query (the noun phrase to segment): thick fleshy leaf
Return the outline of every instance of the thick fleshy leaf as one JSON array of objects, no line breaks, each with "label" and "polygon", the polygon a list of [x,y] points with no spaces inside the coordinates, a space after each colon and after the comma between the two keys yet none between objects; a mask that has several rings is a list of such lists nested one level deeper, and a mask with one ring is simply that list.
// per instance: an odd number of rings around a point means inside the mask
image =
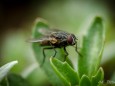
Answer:
[{"label": "thick fleshy leaf", "polygon": [[92,76],[91,84],[92,86],[96,86],[100,84],[99,83],[100,81],[101,83],[104,78],[104,72],[102,68],[100,68],[97,72],[95,76]]},{"label": "thick fleshy leaf", "polygon": [[53,58],[51,58],[50,61],[51,65],[56,73],[60,78],[63,82],[64,80],[65,86],[69,85],[67,86],[71,85],[70,86],[78,85],[79,83],[79,78],[77,72],[73,70],[71,66],[66,62],[62,62],[57,59]]},{"label": "thick fleshy leaf", "polygon": [[102,53],[104,44],[104,36],[105,36],[103,24],[102,23],[102,19],[100,17],[96,17],[93,23],[92,24],[92,25],[87,32],[87,33],[84,37],[83,41],[83,45],[80,54],[81,52],[82,56],[78,58],[78,69],[80,76],[80,78],[83,74],[88,75],[91,79],[92,74],[93,75],[97,72],[100,62],[102,55],[101,57]]},{"label": "thick fleshy leaf", "polygon": [[[47,50],[49,52],[45,52],[46,54],[47,59],[46,57],[45,60],[45,61],[41,68],[44,70],[48,77],[50,82],[54,85],[59,86],[64,84],[60,81],[60,80],[55,74],[51,67],[49,62],[49,58],[48,57],[50,56],[48,56],[51,52],[53,54],[50,49],[49,51]],[[35,39],[39,39],[42,35],[42,34],[38,32],[38,30],[43,28],[48,29],[49,27],[47,23],[43,20],[41,19],[37,19],[35,23],[34,29],[33,32],[33,38]],[[43,49],[44,48],[38,45],[40,44],[36,43],[32,43],[33,50],[36,58],[40,65],[41,63],[42,65],[43,59],[43,54],[42,56],[43,50],[42,52]]]},{"label": "thick fleshy leaf", "polygon": [[80,86],[91,86],[91,82],[88,76],[84,75],[83,75],[80,80]]},{"label": "thick fleshy leaf", "polygon": [[14,61],[10,62],[6,64],[1,67],[0,68],[0,83],[1,81],[8,73],[13,66],[19,62],[17,61]]},{"label": "thick fleshy leaf", "polygon": [[24,78],[19,75],[15,74],[8,74],[7,79],[2,81],[0,84],[0,86],[31,86]]},{"label": "thick fleshy leaf", "polygon": [[[50,82],[54,85],[58,86],[62,86],[63,84],[61,80],[59,78],[55,73],[52,68],[49,61],[49,56],[50,58],[53,54],[54,56],[54,50],[52,49],[48,50],[46,50],[45,53],[46,56],[45,61],[41,68],[44,70],[48,77]],[[42,29],[46,28],[44,29],[49,29],[49,27],[47,23],[42,19],[38,18],[35,23],[33,31],[33,39],[38,39],[43,36],[42,35],[42,34],[38,32],[38,30],[44,28]],[[39,44],[37,43],[32,43],[33,50],[36,58],[40,65],[41,64],[42,64],[44,56],[43,58],[43,49],[44,47],[43,46],[39,46]],[[59,57],[58,59],[62,60],[63,62],[64,58],[61,58],[65,56],[64,55],[63,49],[56,49],[57,52],[56,57],[56,58]],[[68,59],[67,58],[67,62],[71,63],[69,64],[72,65],[70,60]]]}]

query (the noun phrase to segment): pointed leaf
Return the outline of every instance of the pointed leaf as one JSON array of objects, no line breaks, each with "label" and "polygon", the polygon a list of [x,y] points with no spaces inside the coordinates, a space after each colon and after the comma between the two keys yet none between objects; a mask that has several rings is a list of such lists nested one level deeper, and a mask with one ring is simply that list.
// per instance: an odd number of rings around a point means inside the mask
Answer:
[{"label": "pointed leaf", "polygon": [[99,83],[100,82],[104,79],[104,72],[102,68],[100,68],[97,72],[95,76],[92,76],[92,78],[91,82],[92,86],[97,86]]},{"label": "pointed leaf", "polygon": [[89,77],[85,75],[84,74],[81,78],[80,82],[80,86],[91,86],[91,83]]},{"label": "pointed leaf", "polygon": [[[78,85],[79,82],[79,78],[77,72],[75,72],[67,62],[62,62],[57,59],[53,58],[50,59],[50,63],[51,63],[51,65],[56,73],[60,77],[61,80],[63,80],[65,84],[66,83],[65,86],[67,86],[66,84],[68,84],[69,85],[70,82],[71,86],[73,86],[73,85]],[[67,82],[67,83],[66,82]]]},{"label": "pointed leaf", "polygon": [[14,61],[10,62],[6,64],[1,67],[0,68],[0,83],[1,81],[8,73],[13,66],[19,62],[17,61]]},{"label": "pointed leaf", "polygon": [[105,35],[103,26],[102,21],[103,20],[99,17],[96,17],[92,25],[89,29],[87,33],[84,37],[83,41],[83,45],[81,51],[82,57],[79,57],[78,64],[78,69],[80,76],[80,77],[84,74],[88,75],[91,79],[91,76],[95,74],[98,69],[100,62],[103,49],[104,43],[104,35]]}]

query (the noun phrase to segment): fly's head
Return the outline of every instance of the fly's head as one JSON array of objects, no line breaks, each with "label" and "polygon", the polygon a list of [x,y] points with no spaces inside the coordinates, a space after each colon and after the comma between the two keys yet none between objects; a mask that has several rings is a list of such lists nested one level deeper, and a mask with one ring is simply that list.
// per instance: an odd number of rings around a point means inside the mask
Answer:
[{"label": "fly's head", "polygon": [[67,38],[67,43],[70,45],[75,45],[76,43],[77,38],[76,38],[74,34],[70,34]]}]

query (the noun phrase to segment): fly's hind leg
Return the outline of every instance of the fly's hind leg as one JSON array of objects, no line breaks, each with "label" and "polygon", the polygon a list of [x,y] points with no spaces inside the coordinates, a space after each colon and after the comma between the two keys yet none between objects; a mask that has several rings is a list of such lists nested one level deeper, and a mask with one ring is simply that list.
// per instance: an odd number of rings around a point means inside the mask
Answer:
[{"label": "fly's hind leg", "polygon": [[54,49],[55,53],[54,53],[53,57],[55,57],[57,52],[55,49],[56,48],[52,46],[52,47],[43,48],[43,60],[40,66],[44,66],[43,65],[45,61],[46,55],[45,54],[45,50],[52,49]]},{"label": "fly's hind leg", "polygon": [[68,51],[67,53],[66,47],[64,47],[64,51],[66,55],[65,55],[64,60],[65,62],[68,55]]},{"label": "fly's hind leg", "polygon": [[56,47],[53,47],[54,53],[53,57],[55,57],[57,52],[55,48]]},{"label": "fly's hind leg", "polygon": [[53,46],[51,42],[48,43],[50,43],[50,47],[51,45],[53,50],[54,50],[54,54],[53,57],[55,57],[57,52],[55,48],[57,48]]}]

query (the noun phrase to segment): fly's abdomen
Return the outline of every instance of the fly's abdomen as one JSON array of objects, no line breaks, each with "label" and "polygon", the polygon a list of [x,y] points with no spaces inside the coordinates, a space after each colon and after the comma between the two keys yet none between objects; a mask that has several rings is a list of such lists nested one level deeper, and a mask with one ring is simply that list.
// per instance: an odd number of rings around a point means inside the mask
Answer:
[{"label": "fly's abdomen", "polygon": [[41,44],[39,45],[44,46],[50,46],[50,42],[47,40],[45,40],[39,43]]}]

